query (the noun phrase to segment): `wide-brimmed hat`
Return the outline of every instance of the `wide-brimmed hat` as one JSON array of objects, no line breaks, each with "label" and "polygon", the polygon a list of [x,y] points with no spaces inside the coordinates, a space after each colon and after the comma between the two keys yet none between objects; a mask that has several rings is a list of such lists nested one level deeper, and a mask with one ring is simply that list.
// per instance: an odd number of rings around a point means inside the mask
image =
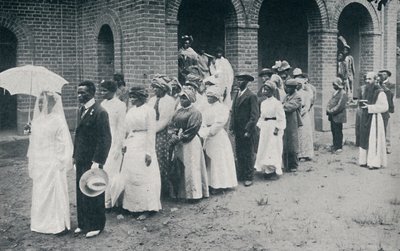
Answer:
[{"label": "wide-brimmed hat", "polygon": [[240,73],[236,75],[235,78],[240,79],[242,79],[246,81],[250,82],[254,81],[254,76],[253,78],[250,74],[244,73]]},{"label": "wide-brimmed hat", "polygon": [[79,187],[82,193],[89,197],[94,197],[99,195],[105,191],[109,181],[107,173],[102,169],[98,168],[94,168],[96,169],[90,169],[84,173],[81,177],[79,181]]},{"label": "wide-brimmed hat", "polygon": [[287,61],[285,60],[284,59],[281,63],[280,67],[277,68],[277,71],[280,72],[281,72],[291,69],[291,67]]},{"label": "wide-brimmed hat", "polygon": [[384,69],[385,70],[381,70],[377,73],[382,73],[385,72],[389,77],[393,74],[388,70]]},{"label": "wide-brimmed hat", "polygon": [[303,77],[303,73],[301,69],[300,68],[296,68],[294,69],[292,75],[293,73],[293,77]]},{"label": "wide-brimmed hat", "polygon": [[274,73],[273,72],[271,69],[267,68],[263,68],[259,73],[258,76],[261,76],[259,77],[267,75],[270,76]]},{"label": "wide-brimmed hat", "polygon": [[341,78],[338,77],[331,83],[337,86],[341,89],[345,88],[344,87],[344,86],[343,82]]}]

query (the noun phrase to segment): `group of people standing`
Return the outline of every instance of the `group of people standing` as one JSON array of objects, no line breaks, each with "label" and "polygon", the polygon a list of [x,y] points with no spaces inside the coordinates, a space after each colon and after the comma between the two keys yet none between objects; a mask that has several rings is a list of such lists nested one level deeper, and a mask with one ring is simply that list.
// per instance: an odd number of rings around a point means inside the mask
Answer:
[{"label": "group of people standing", "polygon": [[[63,111],[61,98],[57,93],[43,92],[37,99],[28,154],[30,175],[33,180],[33,191],[31,215],[31,231],[58,234],[70,229],[69,202],[66,178],[66,171],[74,166],[76,171],[77,210],[78,225],[74,232],[77,236],[84,233],[87,238],[96,236],[105,228],[106,212],[117,206],[136,214],[141,221],[162,208],[161,196],[196,201],[223,190],[236,187],[241,180],[245,186],[253,185],[254,170],[262,172],[266,179],[276,179],[285,172],[296,172],[300,161],[311,161],[314,157],[313,142],[315,87],[309,83],[307,75],[297,68],[292,71],[288,61],[276,61],[272,67],[262,69],[259,74],[262,84],[258,92],[254,94],[247,85],[255,80],[249,73],[234,74],[228,60],[223,57],[223,51],[219,49],[215,58],[202,51],[198,54],[190,47],[191,37],[183,36],[183,47],[179,52],[179,77],[174,79],[164,75],[156,75],[148,85],[133,85],[128,90],[122,74],[115,74],[114,79],[102,81],[97,86],[100,92],[96,95],[96,85],[89,80],[78,84],[78,98],[80,105],[73,145]],[[386,127],[388,119],[378,115],[387,111],[389,106],[385,87],[373,84],[364,87],[362,97],[367,101],[361,105],[359,121],[360,165],[385,166],[384,154],[381,150],[382,128]],[[342,125],[346,120],[345,107],[347,101],[343,91],[343,81],[339,78],[333,82],[335,93],[328,105],[327,112],[332,128],[334,149],[339,152],[342,148]],[[110,181],[122,182],[123,192],[116,194],[111,184],[99,195],[89,196],[80,190],[79,181],[86,171],[100,169],[105,170]],[[373,137],[380,140],[377,144],[370,143]],[[386,80],[378,77],[384,85]],[[369,125],[368,136],[364,136]],[[372,75],[367,75],[367,83]],[[382,161],[376,164],[377,157]],[[150,97],[149,88],[154,95]]]}]

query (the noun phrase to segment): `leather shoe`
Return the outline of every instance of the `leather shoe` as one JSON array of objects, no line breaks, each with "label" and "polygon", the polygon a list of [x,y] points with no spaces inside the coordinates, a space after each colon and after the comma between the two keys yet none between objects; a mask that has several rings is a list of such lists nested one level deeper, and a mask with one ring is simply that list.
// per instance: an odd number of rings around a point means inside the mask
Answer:
[{"label": "leather shoe", "polygon": [[252,181],[248,180],[244,182],[244,186],[246,186],[247,187],[252,185],[254,183]]},{"label": "leather shoe", "polygon": [[83,232],[81,228],[80,229],[79,227],[75,229],[74,232],[74,236],[77,236]]},{"label": "leather shoe", "polygon": [[100,234],[101,231],[99,230],[96,230],[88,232],[85,236],[87,238],[91,238],[96,236]]}]

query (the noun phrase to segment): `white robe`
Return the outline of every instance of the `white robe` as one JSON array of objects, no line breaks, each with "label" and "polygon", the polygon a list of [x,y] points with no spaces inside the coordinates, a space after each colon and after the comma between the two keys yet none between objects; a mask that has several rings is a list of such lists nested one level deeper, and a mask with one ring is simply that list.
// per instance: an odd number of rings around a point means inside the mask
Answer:
[{"label": "white robe", "polygon": [[[155,149],[155,130],[156,118],[154,108],[149,106],[147,103],[139,107],[133,106],[128,112],[126,116],[125,123],[126,132],[129,133],[125,141],[126,151],[122,168],[122,174],[125,179],[125,187],[122,204],[123,208],[132,212],[155,211],[159,211],[161,208],[160,193],[161,195],[161,183],[159,167]],[[145,158],[146,153],[151,156],[151,164],[146,167]]]},{"label": "white robe", "polygon": [[215,75],[218,80],[219,78],[219,85],[222,90],[226,91],[226,97],[223,103],[229,107],[230,107],[232,103],[231,91],[234,79],[234,72],[232,67],[230,63],[226,58],[222,57],[220,58],[215,60],[215,64],[210,67],[210,69],[211,75]]},{"label": "white robe", "polygon": [[[257,125],[260,129],[260,134],[259,143],[255,165],[256,170],[267,173],[271,173],[275,172],[279,175],[282,175],[282,162],[283,140],[283,135],[286,124],[285,112],[284,112],[282,103],[274,97],[270,97],[263,101],[260,106],[260,117]],[[273,135],[275,128],[279,128],[278,135]],[[265,120],[265,118],[276,118],[276,120]]]},{"label": "white robe", "polygon": [[367,164],[369,167],[373,167],[378,168],[387,166],[387,159],[386,146],[385,133],[383,121],[381,113],[387,112],[388,108],[388,104],[386,94],[382,91],[378,96],[376,103],[372,105],[368,105],[368,113],[373,114],[371,124],[369,138],[368,151],[360,147],[359,150],[359,164],[363,165]]},{"label": "white robe", "polygon": [[53,234],[58,233],[70,228],[70,218],[69,199],[66,172],[72,168],[72,151],[73,147],[70,133],[64,118],[58,115],[51,114],[49,115],[42,115],[32,121],[32,133],[28,153],[29,162],[28,166],[29,170],[29,174],[33,181],[31,215],[31,230],[36,232]]},{"label": "white robe", "polygon": [[310,159],[314,158],[313,131],[311,118],[310,113],[311,104],[313,97],[313,93],[311,89],[302,89],[297,92],[301,95],[302,101],[302,107],[301,111],[302,121],[303,125],[299,127],[298,132],[299,130],[299,149],[298,158],[310,158]]},{"label": "white robe", "polygon": [[[107,173],[110,181],[114,178],[117,173],[119,173],[122,157],[121,150],[123,142],[125,135],[124,127],[124,123],[126,111],[126,105],[116,97],[115,97],[110,100],[102,100],[101,106],[107,111],[109,119],[110,130],[111,130],[112,141],[108,157],[104,165],[104,169]],[[106,208],[111,208],[111,195],[110,186],[108,186],[105,192],[105,203]]]},{"label": "white robe", "polygon": [[232,147],[227,132],[223,129],[228,120],[229,116],[229,109],[223,104],[219,102],[215,102],[209,106],[207,110],[203,114],[202,126],[199,132],[200,137],[204,138],[203,149],[205,149],[207,170],[209,186],[215,189],[224,188],[231,188],[237,186],[237,181],[234,157]]}]

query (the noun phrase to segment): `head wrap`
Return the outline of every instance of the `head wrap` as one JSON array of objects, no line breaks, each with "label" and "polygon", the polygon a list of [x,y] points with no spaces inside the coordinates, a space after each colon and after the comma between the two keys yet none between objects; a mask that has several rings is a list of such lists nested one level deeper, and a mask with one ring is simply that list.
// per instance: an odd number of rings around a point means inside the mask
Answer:
[{"label": "head wrap", "polygon": [[273,90],[277,89],[276,88],[276,86],[275,82],[274,82],[270,80],[266,81],[263,85],[263,87],[267,87]]},{"label": "head wrap", "polygon": [[152,87],[156,87],[161,89],[165,91],[165,92],[169,92],[171,88],[170,84],[168,83],[172,80],[167,77],[168,76],[161,75],[157,75],[152,79],[151,84]]},{"label": "head wrap", "polygon": [[100,86],[106,89],[110,92],[116,92],[118,87],[116,82],[115,81],[103,80],[100,82]]},{"label": "head wrap", "polygon": [[218,99],[221,99],[223,95],[222,89],[219,87],[215,85],[211,86],[209,86],[206,90],[206,96],[210,96],[215,97]]},{"label": "head wrap", "polygon": [[184,86],[181,91],[180,96],[186,96],[191,103],[194,103],[196,100],[196,95],[195,91],[191,88]]},{"label": "head wrap", "polygon": [[148,92],[145,86],[143,85],[135,85],[137,86],[132,86],[129,91],[129,94],[135,96],[136,96],[140,98],[147,98],[148,96]]}]

